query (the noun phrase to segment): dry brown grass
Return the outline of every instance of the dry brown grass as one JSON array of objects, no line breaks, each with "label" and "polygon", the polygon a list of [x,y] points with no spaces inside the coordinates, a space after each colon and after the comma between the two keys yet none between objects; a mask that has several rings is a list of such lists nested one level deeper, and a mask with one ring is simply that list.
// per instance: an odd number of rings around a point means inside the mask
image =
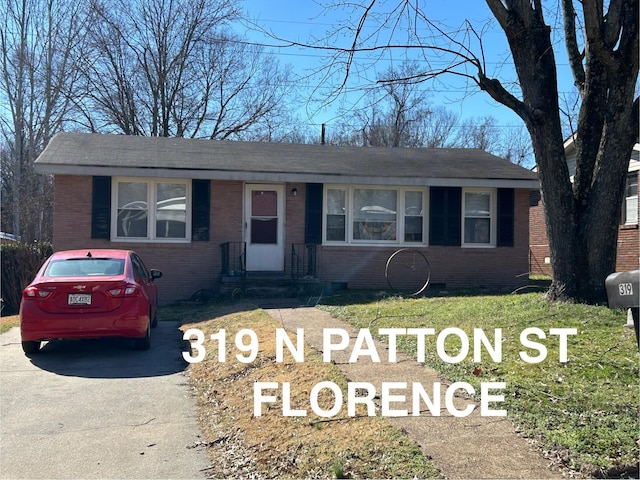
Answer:
[{"label": "dry brown grass", "polygon": [[19,326],[19,315],[13,315],[9,316],[0,317],[0,333],[7,331],[12,328]]},{"label": "dry brown grass", "polygon": [[[208,337],[223,327],[226,331],[226,363],[218,362],[217,342],[206,341],[207,356],[204,361],[190,366],[192,385],[197,396],[203,433],[215,467],[207,473],[216,478],[256,476],[260,478],[421,478],[438,476],[438,472],[422,454],[417,446],[382,417],[367,417],[347,418],[346,407],[335,417],[327,419],[316,416],[309,405],[309,394],[314,385],[323,380],[333,381],[346,392],[346,381],[334,366],[322,362],[321,356],[306,345],[304,362],[297,364],[289,354],[282,363],[275,362],[275,331],[280,325],[261,311],[248,306],[243,310],[231,312],[216,309],[198,313],[200,317],[211,319],[183,325],[182,329],[198,328]],[[253,392],[255,382],[291,382],[291,408],[308,410],[306,417],[285,417],[282,413],[281,394],[275,404],[263,405],[262,416],[255,417],[253,410]],[[242,328],[253,329],[259,338],[259,355],[253,363],[245,364],[236,361],[235,334]],[[329,409],[333,404],[333,395],[328,393],[318,400],[322,408]]]}]

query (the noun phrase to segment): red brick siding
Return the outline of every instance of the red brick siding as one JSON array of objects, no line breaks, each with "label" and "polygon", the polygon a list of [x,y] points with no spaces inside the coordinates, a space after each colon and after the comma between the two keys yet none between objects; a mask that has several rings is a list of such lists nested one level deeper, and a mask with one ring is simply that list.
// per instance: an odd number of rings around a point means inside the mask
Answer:
[{"label": "red brick siding", "polygon": [[541,199],[536,206],[530,207],[529,218],[530,249],[529,256],[530,263],[529,272],[539,274],[552,275],[552,269],[549,261],[550,255],[548,241],[546,233],[546,226],[544,214],[544,208]]},{"label": "red brick siding", "polygon": [[640,267],[640,237],[638,225],[626,225],[620,227],[618,238],[617,249],[616,271],[623,271],[639,269]]},{"label": "red brick siding", "polygon": [[[149,267],[161,269],[164,275],[158,282],[162,304],[188,298],[200,289],[218,290],[221,267],[220,244],[231,241],[238,242],[243,241],[243,205],[244,187],[241,181],[211,181],[210,241],[206,242],[194,242],[187,244],[166,244],[146,242],[111,242],[107,240],[91,239],[91,202],[92,178],[88,176],[74,176],[58,175],[55,179],[54,224],[54,246],[56,250],[79,248],[123,248],[137,251]],[[516,190],[515,219],[515,247],[476,249],[454,247],[428,247],[420,248],[431,263],[431,283],[444,283],[449,287],[490,286],[517,287],[527,281],[524,275],[528,270],[529,207],[529,190]],[[398,247],[379,247],[323,246],[318,251],[318,273],[321,279],[332,282],[347,282],[350,288],[387,288],[384,270],[387,259]],[[285,214],[285,269],[289,273],[291,244],[303,244],[305,239],[305,184],[291,183],[285,186],[286,209]],[[297,195],[293,195],[292,188],[297,188]]]},{"label": "red brick siding", "polygon": [[[294,244],[298,245],[305,243],[306,188],[305,183],[286,183],[285,189],[285,273],[291,273],[291,246]],[[293,195],[293,189],[296,189],[296,195]]]},{"label": "red brick siding", "polygon": [[[529,219],[530,223],[530,270],[534,273],[543,273],[548,275],[552,275],[551,265],[544,263],[545,258],[549,258],[550,254],[544,217],[544,207],[541,200],[537,206],[531,206]],[[636,225],[620,225],[618,234],[616,265],[616,272],[638,269],[640,268],[640,235],[637,223]]]},{"label": "red brick siding", "polygon": [[215,258],[214,263],[215,267],[211,274],[216,275],[216,282],[221,269],[220,245],[227,242],[241,242],[243,239],[243,198],[244,190],[243,183],[239,181],[211,181],[211,212],[210,235],[212,254]]},{"label": "red brick siding", "polygon": [[[305,241],[305,215],[306,187],[304,183],[287,183],[285,187],[286,215],[285,213],[285,241],[287,245],[296,244],[303,244]],[[293,189],[297,189],[295,197],[292,192]]]}]

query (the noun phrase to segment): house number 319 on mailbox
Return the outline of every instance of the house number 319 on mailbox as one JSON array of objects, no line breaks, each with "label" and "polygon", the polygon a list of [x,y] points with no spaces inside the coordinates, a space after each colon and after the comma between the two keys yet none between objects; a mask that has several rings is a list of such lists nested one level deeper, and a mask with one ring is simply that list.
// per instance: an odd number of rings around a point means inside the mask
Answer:
[{"label": "house number 319 on mailbox", "polygon": [[633,295],[633,288],[632,283],[620,283],[618,286],[620,296],[629,296]]}]

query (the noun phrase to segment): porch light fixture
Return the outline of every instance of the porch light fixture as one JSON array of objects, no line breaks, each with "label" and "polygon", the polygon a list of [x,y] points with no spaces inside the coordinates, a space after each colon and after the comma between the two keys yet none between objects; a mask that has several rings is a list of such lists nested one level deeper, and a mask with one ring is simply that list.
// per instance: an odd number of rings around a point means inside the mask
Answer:
[{"label": "porch light fixture", "polygon": [[293,196],[297,196],[298,192],[298,189],[295,187],[294,186],[291,190],[291,192]]}]

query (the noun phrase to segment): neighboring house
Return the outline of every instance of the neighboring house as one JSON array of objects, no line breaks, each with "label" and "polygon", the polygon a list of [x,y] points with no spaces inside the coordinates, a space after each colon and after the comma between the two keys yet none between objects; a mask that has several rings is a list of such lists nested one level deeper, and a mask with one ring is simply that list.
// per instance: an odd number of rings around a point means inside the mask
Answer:
[{"label": "neighboring house", "polygon": [[[625,198],[621,207],[621,222],[619,227],[618,236],[616,271],[624,271],[638,269],[640,262],[640,238],[638,224],[638,176],[640,168],[640,144],[635,144],[628,170],[625,193]],[[550,253],[546,231],[543,203],[539,194],[532,194],[532,204],[530,214],[530,272],[552,275],[550,260]],[[572,179],[575,171],[575,146],[571,138],[565,142],[565,150],[570,174]]]},{"label": "neighboring house", "polygon": [[352,288],[386,288],[386,260],[400,248],[416,249],[429,259],[432,283],[444,287],[517,287],[525,283],[528,266],[529,196],[538,185],[536,174],[478,149],[403,149],[222,141],[71,133],[56,134],[36,162],[36,171],[55,176],[53,249],[114,247],[136,250],[150,267],[162,270],[165,276],[157,283],[164,303],[187,298],[200,289],[218,290],[222,282],[259,272],[298,278],[311,278]]}]

